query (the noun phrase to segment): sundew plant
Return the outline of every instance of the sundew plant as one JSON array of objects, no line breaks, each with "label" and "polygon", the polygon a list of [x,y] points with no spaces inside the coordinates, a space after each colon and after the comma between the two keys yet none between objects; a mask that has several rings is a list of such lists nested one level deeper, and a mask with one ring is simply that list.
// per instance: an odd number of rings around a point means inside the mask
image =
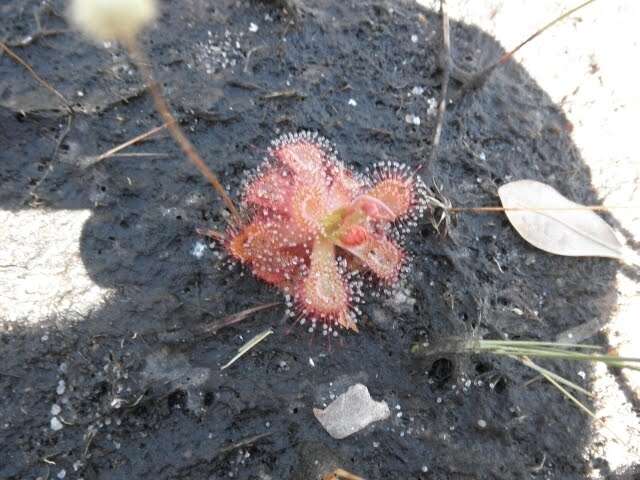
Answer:
[{"label": "sundew plant", "polygon": [[388,291],[398,284],[409,263],[409,256],[401,244],[426,208],[426,189],[422,181],[406,166],[396,162],[379,163],[362,175],[355,173],[338,160],[335,150],[329,142],[315,133],[304,132],[282,136],[273,142],[266,159],[243,183],[241,197],[241,216],[232,221],[224,236],[223,245],[231,257],[249,268],[256,277],[280,289],[285,295],[289,315],[311,332],[317,329],[325,335],[337,335],[339,329],[356,331],[364,287],[377,285]]}]

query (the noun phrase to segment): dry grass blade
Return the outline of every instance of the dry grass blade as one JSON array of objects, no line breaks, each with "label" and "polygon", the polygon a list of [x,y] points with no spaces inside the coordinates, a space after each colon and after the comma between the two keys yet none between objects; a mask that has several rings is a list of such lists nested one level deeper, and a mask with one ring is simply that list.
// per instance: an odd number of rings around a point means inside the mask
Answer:
[{"label": "dry grass blade", "polygon": [[229,367],[236,362],[236,361],[261,342],[268,336],[272,334],[274,330],[268,329],[260,333],[255,336],[238,349],[238,352],[231,360],[221,367],[221,370],[224,370]]},{"label": "dry grass blade", "polygon": [[13,51],[4,43],[0,41],[0,50],[4,51],[8,56],[21,65],[30,73],[33,78],[45,88],[59,98],[69,113],[73,113],[73,109],[62,93],[61,93],[45,80],[37,74],[31,66]]},{"label": "dry grass blade", "polygon": [[98,156],[95,160],[97,162],[113,156],[124,149],[130,146],[140,142],[146,139],[167,128],[168,124],[165,123],[133,138],[109,150]]},{"label": "dry grass blade", "polygon": [[242,447],[250,445],[263,438],[270,436],[273,432],[265,432],[267,433],[258,434],[244,439],[227,446],[220,449],[216,454],[217,455],[229,452]]},{"label": "dry grass blade", "polygon": [[[595,396],[593,394],[582,387],[571,381],[547,369],[536,364],[526,357],[525,356],[526,360],[525,365],[526,365],[535,370],[542,375],[545,374],[545,378],[550,377],[558,382],[583,394],[589,397],[593,398]],[[518,358],[517,356],[512,358]]]},{"label": "dry grass blade", "polygon": [[131,157],[140,158],[154,158],[169,157],[170,155],[166,153],[146,152],[137,152],[133,153],[126,153],[114,154],[110,157],[115,158]]},{"label": "dry grass blade", "polygon": [[281,304],[278,302],[269,303],[260,305],[246,309],[228,316],[216,323],[205,328],[206,333],[215,333],[221,329],[240,322],[246,319],[254,314],[264,310],[270,309]]},{"label": "dry grass blade", "polygon": [[555,380],[553,376],[549,375],[547,370],[540,367],[527,358],[525,357],[521,358],[513,357],[518,360],[525,365],[541,374],[541,375],[561,392],[564,396],[570,400],[579,408],[593,418],[597,419],[596,414],[587,407]]},{"label": "dry grass blade", "polygon": [[624,248],[609,225],[592,211],[578,208],[582,206],[567,199],[550,186],[533,180],[519,180],[501,186],[498,191],[508,219],[521,236],[529,243],[549,253],[566,256],[591,256],[617,258],[621,259],[625,256]]}]

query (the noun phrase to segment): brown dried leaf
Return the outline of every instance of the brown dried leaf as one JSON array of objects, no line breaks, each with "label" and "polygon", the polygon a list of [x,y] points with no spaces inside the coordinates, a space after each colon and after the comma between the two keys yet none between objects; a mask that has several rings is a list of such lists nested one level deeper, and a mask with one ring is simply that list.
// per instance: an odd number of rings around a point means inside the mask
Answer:
[{"label": "brown dried leaf", "polygon": [[564,197],[549,185],[531,180],[519,180],[501,186],[498,191],[505,212],[511,224],[524,239],[536,247],[550,253],[567,256],[589,256],[619,258],[625,257],[625,249],[610,226],[593,211]]}]

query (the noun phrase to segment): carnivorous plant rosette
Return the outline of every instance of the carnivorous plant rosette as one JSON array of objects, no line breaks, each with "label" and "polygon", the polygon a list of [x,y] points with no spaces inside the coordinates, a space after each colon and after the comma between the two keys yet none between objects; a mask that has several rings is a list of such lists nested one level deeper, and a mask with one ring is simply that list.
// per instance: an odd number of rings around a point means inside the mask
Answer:
[{"label": "carnivorous plant rosette", "polygon": [[254,275],[284,292],[291,316],[295,316],[300,324],[309,323],[309,332],[321,327],[323,333],[336,335],[339,328],[357,331],[358,303],[362,297],[362,286],[368,277],[384,287],[396,286],[407,266],[407,254],[400,243],[426,208],[424,183],[404,165],[394,162],[379,163],[365,175],[357,175],[337,159],[335,151],[328,141],[312,132],[284,135],[274,142],[265,161],[243,184],[241,203],[242,218],[234,222],[225,232],[223,244],[230,256],[248,267]]}]

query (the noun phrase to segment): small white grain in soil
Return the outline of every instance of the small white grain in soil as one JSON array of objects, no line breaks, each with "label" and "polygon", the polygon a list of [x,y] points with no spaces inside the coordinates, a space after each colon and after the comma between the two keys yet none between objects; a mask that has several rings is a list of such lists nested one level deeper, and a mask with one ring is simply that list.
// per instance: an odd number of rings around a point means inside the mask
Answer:
[{"label": "small white grain in soil", "polygon": [[413,43],[417,43],[418,41],[418,36],[416,34],[412,34],[414,35],[411,35],[411,42]]},{"label": "small white grain in soil", "polygon": [[51,414],[54,416],[59,415],[57,414],[61,413],[61,407],[57,404],[53,404],[51,407]]},{"label": "small white grain in soil", "polygon": [[198,259],[202,257],[206,249],[206,244],[202,242],[198,241],[194,245],[191,251],[191,254]]},{"label": "small white grain in soil", "polygon": [[63,479],[66,477],[66,471],[67,470],[63,469],[58,472],[57,477],[58,478],[62,480]]},{"label": "small white grain in soil", "polygon": [[58,395],[62,395],[65,393],[66,387],[65,381],[61,379],[62,380],[59,380],[56,390],[56,392]]},{"label": "small white grain in soil", "polygon": [[257,32],[259,28],[258,25],[252,22],[251,22],[249,27],[249,31],[253,33],[255,33]]},{"label": "small white grain in soil", "polygon": [[353,107],[357,106],[357,103],[355,99],[351,98],[350,98],[348,102],[348,104],[351,106],[355,106]]},{"label": "small white grain in soil", "polygon": [[412,114],[408,114],[406,115],[405,116],[405,122],[411,124],[418,126],[422,123],[420,117]]},{"label": "small white grain in soil", "polygon": [[487,424],[487,422],[485,420],[481,419],[477,422],[478,427],[484,429],[482,428],[486,428]]},{"label": "small white grain in soil", "polygon": [[436,114],[437,106],[437,101],[435,97],[432,97],[427,100],[427,107],[428,105],[427,111],[427,115],[429,116],[433,116]]},{"label": "small white grain in soil", "polygon": [[52,417],[50,422],[50,426],[53,431],[58,431],[62,429],[63,427],[63,425],[57,417]]}]

